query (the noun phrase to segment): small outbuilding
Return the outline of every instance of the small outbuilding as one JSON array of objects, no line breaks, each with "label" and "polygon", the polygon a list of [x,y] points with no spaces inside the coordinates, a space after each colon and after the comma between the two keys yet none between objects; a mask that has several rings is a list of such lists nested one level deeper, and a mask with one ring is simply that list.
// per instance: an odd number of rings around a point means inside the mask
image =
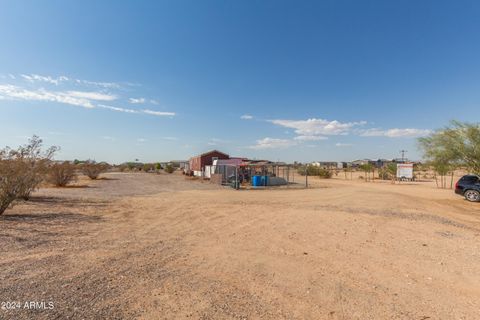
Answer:
[{"label": "small outbuilding", "polygon": [[190,158],[189,163],[189,170],[196,176],[203,176],[204,171],[206,166],[210,166],[213,165],[214,160],[224,160],[229,159],[229,155],[224,153],[217,150],[210,151],[197,156]]}]

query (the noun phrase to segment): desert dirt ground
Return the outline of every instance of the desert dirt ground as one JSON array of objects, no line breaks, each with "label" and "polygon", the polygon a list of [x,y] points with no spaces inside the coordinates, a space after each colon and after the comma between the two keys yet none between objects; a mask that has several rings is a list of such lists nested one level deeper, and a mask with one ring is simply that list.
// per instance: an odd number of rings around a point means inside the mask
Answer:
[{"label": "desert dirt ground", "polygon": [[42,301],[54,303],[54,309],[30,310],[26,309],[0,310],[1,319],[480,319],[480,204],[467,202],[449,190],[437,190],[432,182],[392,184],[388,182],[343,181],[340,175],[329,180],[310,179],[310,189],[236,190],[185,179],[182,175],[131,174],[113,173],[98,181],[80,180],[76,188],[41,188],[30,201],[17,205],[0,218],[0,301]]}]

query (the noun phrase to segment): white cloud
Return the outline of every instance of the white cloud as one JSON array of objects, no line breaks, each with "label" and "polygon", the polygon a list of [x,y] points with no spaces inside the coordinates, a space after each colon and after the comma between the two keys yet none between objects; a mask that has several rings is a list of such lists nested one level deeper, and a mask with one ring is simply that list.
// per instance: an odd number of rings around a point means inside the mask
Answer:
[{"label": "white cloud", "polygon": [[[120,84],[112,82],[99,82],[70,78],[64,75],[56,77],[51,76],[47,76],[35,74],[21,74],[20,77],[27,81],[31,83],[38,82],[42,82],[55,85],[59,85],[62,83],[68,82],[83,85],[98,87],[110,89],[116,89],[121,88]],[[11,79],[17,78],[13,75],[9,75]]]},{"label": "white cloud", "polygon": [[111,82],[98,82],[85,80],[77,79],[71,79],[78,84],[90,86],[99,87],[110,89],[116,89],[121,88],[121,85],[117,83]]},{"label": "white cloud", "polygon": [[151,103],[155,105],[158,105],[159,103],[157,100],[151,99],[150,102]]},{"label": "white cloud", "polygon": [[261,139],[256,141],[256,145],[249,147],[252,149],[270,149],[283,148],[287,148],[293,146],[297,144],[296,141],[291,140],[287,139],[279,139],[266,137],[266,138]]},{"label": "white cloud", "polygon": [[250,120],[253,119],[253,116],[248,114],[245,114],[241,116],[240,119],[246,120]]},{"label": "white cloud", "polygon": [[336,143],[335,146],[338,147],[350,147],[353,145],[349,143]]},{"label": "white cloud", "polygon": [[302,136],[297,136],[294,138],[295,140],[304,141],[315,141],[324,140],[328,139],[328,137],[322,136],[310,136],[300,135]]},{"label": "white cloud", "polygon": [[146,101],[146,99],[144,98],[129,98],[129,102],[132,104],[144,104]]},{"label": "white cloud", "polygon": [[207,145],[212,146],[216,146],[217,144],[218,143],[214,142],[211,141],[207,143]]},{"label": "white cloud", "polygon": [[100,104],[99,103],[98,107],[111,110],[114,111],[128,113],[136,114],[143,113],[151,115],[160,116],[175,116],[175,112],[162,112],[150,110],[142,110],[140,111],[132,109],[117,107]]},{"label": "white cloud", "polygon": [[301,136],[335,135],[344,135],[349,133],[353,127],[363,125],[367,123],[364,121],[343,123],[336,120],[331,121],[322,119],[311,118],[306,120],[270,120],[271,123],[284,127],[294,129],[297,134]]},{"label": "white cloud", "polygon": [[91,100],[104,101],[112,101],[117,99],[116,95],[102,93],[98,92],[94,92],[76,91],[69,91],[66,93],[70,96],[71,96],[79,98],[83,98]]},{"label": "white cloud", "polygon": [[110,110],[119,112],[132,113],[138,113],[140,112],[136,110],[123,108],[111,106],[100,104],[99,103],[98,107]]},{"label": "white cloud", "polygon": [[179,139],[176,137],[162,137],[162,139],[172,141],[176,141]]},{"label": "white cloud", "polygon": [[385,136],[383,137],[398,138],[405,137],[409,138],[425,136],[431,133],[431,130],[426,129],[406,128],[402,129],[396,128],[385,130],[380,129],[376,128],[371,128],[373,129],[368,129],[363,131],[360,135],[366,137]]},{"label": "white cloud", "polygon": [[[63,76],[55,77],[32,74],[22,74],[21,78],[33,84],[16,85],[12,84],[0,84],[0,100],[13,100],[34,101],[53,102],[76,106],[80,106],[86,108],[101,108],[113,111],[136,114],[146,114],[156,116],[163,116],[172,117],[177,114],[174,112],[168,112],[145,109],[141,110],[125,108],[102,104],[97,104],[97,102],[106,102],[118,100],[118,96],[112,93],[105,92],[105,90],[110,89],[120,88],[119,84],[106,82],[95,82],[70,78]],[[157,103],[155,100],[148,100],[144,98],[130,98],[129,103],[140,104],[148,102]],[[63,82],[68,82],[61,87],[69,87],[68,90],[61,90],[45,84],[55,85],[59,85]],[[88,86],[102,87],[95,90],[85,88]],[[84,90],[70,90],[82,86],[86,89]],[[0,75],[4,79],[8,78],[4,75]],[[40,85],[45,87],[37,87]],[[41,84],[36,83],[41,82]]]},{"label": "white cloud", "polygon": [[360,131],[360,136],[366,136],[364,137],[375,136],[384,136],[385,132],[386,131],[376,128],[370,128],[372,129],[368,129]]},{"label": "white cloud", "polygon": [[43,76],[35,74],[26,75],[21,73],[21,77],[30,82],[40,81],[41,82],[46,82],[51,84],[58,85],[62,82],[70,80],[69,79],[69,78],[65,76],[54,77],[48,76]]},{"label": "white cloud", "polygon": [[88,108],[95,108],[91,101],[85,98],[77,97],[71,95],[67,92],[60,92],[48,91],[44,89],[33,90],[25,89],[17,86],[6,84],[8,85],[0,85],[0,94],[4,95],[6,99],[7,98],[14,100],[39,101],[46,101],[62,103],[77,106]]},{"label": "white cloud", "polygon": [[144,113],[157,116],[168,116],[172,117],[176,115],[176,113],[172,112],[167,112],[155,111],[147,109],[144,109],[143,112]]},{"label": "white cloud", "polygon": [[115,141],[115,138],[110,136],[102,136],[102,139],[111,141]]},{"label": "white cloud", "polygon": [[142,138],[138,138],[137,141],[138,142],[142,143],[148,141],[146,139]]}]

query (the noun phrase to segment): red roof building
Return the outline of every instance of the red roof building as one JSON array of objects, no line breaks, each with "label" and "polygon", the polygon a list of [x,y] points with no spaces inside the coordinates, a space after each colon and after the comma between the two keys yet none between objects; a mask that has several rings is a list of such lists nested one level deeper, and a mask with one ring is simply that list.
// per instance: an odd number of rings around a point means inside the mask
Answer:
[{"label": "red roof building", "polygon": [[222,160],[229,159],[229,155],[221,152],[217,150],[214,150],[207,152],[197,156],[190,158],[189,164],[190,164],[189,170],[194,171],[203,171],[203,170],[206,166],[213,165],[213,161],[216,160]]}]

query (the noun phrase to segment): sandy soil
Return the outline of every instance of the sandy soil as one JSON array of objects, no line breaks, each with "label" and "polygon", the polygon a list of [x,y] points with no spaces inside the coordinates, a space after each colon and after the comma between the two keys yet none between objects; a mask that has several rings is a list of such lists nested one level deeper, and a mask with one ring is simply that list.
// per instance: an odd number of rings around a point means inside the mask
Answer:
[{"label": "sandy soil", "polygon": [[131,174],[108,174],[107,179],[95,182],[80,181],[79,186],[87,183],[90,187],[41,189],[30,202],[16,206],[0,218],[0,301],[42,301],[55,303],[51,310],[0,310],[0,319],[313,319],[480,319],[480,204],[467,202],[449,190],[437,190],[432,182],[392,185],[388,182],[365,183],[359,180],[345,181],[339,177],[329,180],[310,179],[312,188],[305,190],[293,189],[236,191],[185,179],[177,175]]}]

